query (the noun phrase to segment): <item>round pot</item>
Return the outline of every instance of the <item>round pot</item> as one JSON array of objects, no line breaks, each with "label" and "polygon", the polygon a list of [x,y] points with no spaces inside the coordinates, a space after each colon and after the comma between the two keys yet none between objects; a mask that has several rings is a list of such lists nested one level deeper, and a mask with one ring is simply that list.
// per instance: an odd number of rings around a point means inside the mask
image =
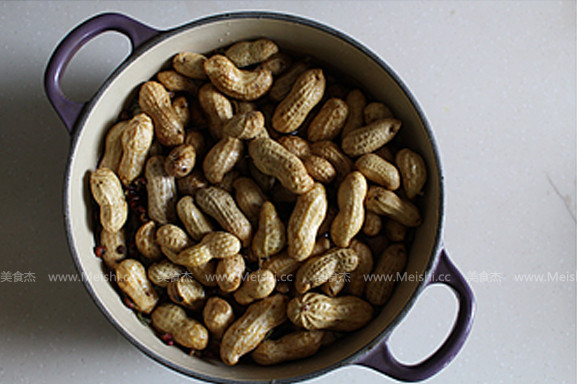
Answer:
[{"label": "round pot", "polygon": [[[92,298],[112,324],[129,340],[146,354],[165,365],[191,377],[213,382],[292,382],[311,378],[350,364],[367,366],[399,380],[420,381],[432,376],[443,368],[454,358],[465,342],[471,327],[474,311],[474,299],[470,287],[449,259],[442,245],[443,213],[443,177],[437,148],[427,119],[408,89],[385,62],[357,41],[336,30],[313,21],[289,15],[265,12],[243,12],[218,15],[201,19],[175,29],[159,31],[121,14],[102,14],[85,21],[67,35],[53,53],[45,72],[45,90],[50,101],[72,135],[72,142],[64,187],[64,213],[69,245],[77,268]],[[420,153],[427,163],[429,176],[422,206],[423,224],[417,229],[414,242],[409,251],[407,270],[411,277],[400,282],[390,300],[374,320],[351,336],[339,339],[337,348],[325,348],[313,357],[272,367],[265,367],[245,364],[229,367],[218,361],[192,357],[177,348],[166,345],[128,309],[104,274],[101,261],[93,255],[94,244],[88,176],[97,163],[106,129],[114,122],[130,93],[151,77],[176,53],[185,50],[207,52],[235,41],[267,36],[285,49],[309,55],[354,78],[377,99],[386,102],[404,124],[398,139]],[[433,354],[418,364],[408,366],[396,361],[387,344],[388,336],[406,315],[421,292],[429,286],[438,283],[448,285],[458,297],[458,315],[449,336]],[[92,99],[85,103],[72,102],[63,95],[59,82],[67,64],[80,47],[94,37],[106,31],[117,31],[127,36],[132,44],[132,53],[106,81]]]}]

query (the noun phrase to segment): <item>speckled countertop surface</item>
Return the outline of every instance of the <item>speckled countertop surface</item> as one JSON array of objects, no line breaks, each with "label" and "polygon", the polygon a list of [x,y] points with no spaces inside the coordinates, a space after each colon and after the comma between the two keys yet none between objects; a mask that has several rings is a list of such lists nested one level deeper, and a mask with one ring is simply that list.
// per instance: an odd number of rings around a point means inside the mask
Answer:
[{"label": "speckled countertop surface", "polygon": [[[428,383],[576,383],[576,224],[575,201],[576,179],[576,3],[572,1],[385,1],[375,2],[311,1],[69,2],[29,2],[1,1],[0,6],[0,213],[0,383],[195,382],[150,360],[123,338],[108,322],[91,301],[81,283],[49,281],[48,275],[75,273],[66,242],[62,216],[62,185],[70,138],[42,93],[42,75],[49,55],[63,36],[82,20],[102,11],[121,11],[163,30],[209,14],[242,9],[265,9],[289,12],[322,21],[356,38],[387,61],[412,90],[429,118],[441,152],[446,180],[446,219],[444,242],[455,262],[468,279],[477,297],[478,311],[471,335],[455,361]],[[394,332],[390,341],[395,355],[405,362],[416,362],[430,353],[443,340],[455,316],[456,300],[447,288],[433,287],[424,292],[405,321]],[[95,40],[75,58],[64,79],[64,89],[69,96],[85,101],[130,49],[126,38],[110,33]],[[345,367],[311,381],[315,383],[386,383],[394,380],[362,367]]]}]

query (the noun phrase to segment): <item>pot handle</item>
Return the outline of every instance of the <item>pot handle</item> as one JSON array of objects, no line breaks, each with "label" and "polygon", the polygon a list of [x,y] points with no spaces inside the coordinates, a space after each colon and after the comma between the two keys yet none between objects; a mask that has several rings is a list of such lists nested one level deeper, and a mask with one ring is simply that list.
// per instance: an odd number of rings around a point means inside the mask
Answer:
[{"label": "pot handle", "polygon": [[437,265],[434,269],[427,285],[440,283],[448,286],[456,293],[459,304],[457,318],[449,335],[440,347],[430,356],[424,360],[414,365],[406,365],[398,361],[392,354],[388,345],[388,340],[384,340],[371,351],[353,363],[374,369],[389,376],[402,381],[413,382],[424,380],[436,374],[450,363],[461,349],[471,329],[475,310],[474,296],[470,287],[463,276],[451,261],[443,248],[440,255]]},{"label": "pot handle", "polygon": [[45,92],[52,105],[65,125],[68,131],[72,134],[74,125],[86,103],[75,102],[66,98],[61,89],[61,78],[68,64],[77,51],[91,39],[107,31],[117,31],[127,36],[130,40],[133,51],[145,42],[161,32],[124,15],[116,13],[104,13],[87,20],[75,28],[62,40],[53,53],[49,61],[45,72],[44,81]]}]

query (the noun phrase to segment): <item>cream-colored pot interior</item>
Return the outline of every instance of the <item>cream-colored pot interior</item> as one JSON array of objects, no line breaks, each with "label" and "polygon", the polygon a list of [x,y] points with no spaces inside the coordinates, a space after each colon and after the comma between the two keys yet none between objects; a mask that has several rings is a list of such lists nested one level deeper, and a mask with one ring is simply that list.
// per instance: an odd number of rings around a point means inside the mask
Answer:
[{"label": "cream-colored pot interior", "polygon": [[421,277],[432,268],[439,245],[442,222],[442,183],[438,157],[423,116],[399,81],[385,66],[358,44],[329,29],[308,22],[296,21],[289,17],[273,18],[269,17],[220,17],[193,23],[155,39],[133,55],[111,78],[100,91],[77,125],[69,165],[66,189],[66,214],[70,243],[79,271],[89,278],[86,284],[96,302],[114,325],[127,337],[147,354],[181,372],[210,381],[243,381],[247,382],[298,379],[306,378],[350,362],[353,356],[364,353],[367,346],[386,335],[407,310],[423,285],[423,281],[406,281],[401,284],[384,310],[367,326],[308,359],[272,367],[245,365],[229,367],[218,361],[192,357],[177,348],[166,345],[125,306],[112,286],[104,277],[101,261],[93,255],[94,239],[91,222],[88,176],[97,163],[105,133],[117,117],[128,97],[140,83],[149,79],[177,52],[184,51],[207,52],[238,40],[267,37],[275,41],[283,48],[312,56],[353,77],[375,98],[386,102],[403,123],[399,138],[423,155],[428,165],[429,177],[423,209],[424,224],[419,228],[409,256],[408,271]]}]

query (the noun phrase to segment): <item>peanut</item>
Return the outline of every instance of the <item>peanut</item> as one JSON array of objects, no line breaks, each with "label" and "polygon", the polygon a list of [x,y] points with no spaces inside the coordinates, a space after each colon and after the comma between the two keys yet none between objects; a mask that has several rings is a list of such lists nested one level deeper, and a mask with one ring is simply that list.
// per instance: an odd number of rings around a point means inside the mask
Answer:
[{"label": "peanut", "polygon": [[163,256],[161,251],[156,241],[156,226],[154,221],[148,221],[140,227],[137,231],[135,235],[135,244],[140,254],[152,261],[156,261],[160,260]]},{"label": "peanut", "polygon": [[153,156],[148,159],[145,168],[145,176],[147,180],[146,188],[148,195],[148,213],[149,217],[158,223],[163,224],[175,221],[176,215],[176,209],[177,195],[175,178],[167,174],[164,167],[165,159],[161,156]]},{"label": "peanut", "polygon": [[273,80],[271,72],[262,68],[258,68],[252,71],[242,70],[236,67],[227,57],[220,55],[212,55],[204,64],[205,72],[214,86],[226,95],[240,100],[247,101],[255,100],[263,96],[269,90],[272,85]]},{"label": "peanut", "polygon": [[304,139],[298,136],[289,135],[281,137],[276,141],[289,151],[300,158],[305,158],[311,156],[311,151],[309,143]]},{"label": "peanut", "polygon": [[395,161],[402,175],[403,186],[408,198],[411,199],[415,198],[421,191],[427,180],[427,172],[425,163],[421,156],[415,152],[407,148],[405,148],[398,151],[395,157]]},{"label": "peanut", "polygon": [[[282,53],[276,53],[260,64],[260,68],[261,67],[270,71],[273,76],[278,76],[283,73],[291,66],[292,62],[290,56]],[[277,83],[273,82],[273,87]]]},{"label": "peanut", "polygon": [[224,293],[232,292],[238,289],[241,284],[243,275],[245,268],[245,261],[242,255],[238,254],[218,261],[216,269],[216,280],[219,287]]},{"label": "peanut", "polygon": [[173,262],[188,267],[194,267],[203,265],[207,263],[213,258],[223,259],[231,257],[237,254],[241,248],[241,244],[237,237],[227,232],[215,231],[204,236],[200,243],[191,247],[185,249],[179,253]]},{"label": "peanut", "polygon": [[275,81],[269,93],[272,100],[279,102],[285,98],[285,97],[290,91],[294,84],[297,80],[310,66],[308,60],[303,60],[305,61],[300,61],[294,64],[283,74]]},{"label": "peanut", "polygon": [[201,240],[203,236],[210,232],[214,231],[214,227],[211,223],[197,207],[194,202],[194,198],[191,196],[184,196],[177,204],[177,213],[185,228],[188,233],[193,239],[197,241]]},{"label": "peanut", "polygon": [[314,355],[320,349],[325,331],[297,331],[288,334],[277,340],[265,340],[255,349],[251,355],[255,362],[262,365],[272,365],[287,361],[298,360]]},{"label": "peanut", "polygon": [[145,113],[140,113],[131,119],[125,129],[121,139],[121,143],[123,148],[122,155],[118,168],[118,175],[123,185],[127,186],[142,173],[153,138],[154,130],[151,119]]},{"label": "peanut", "polygon": [[182,144],[181,145],[174,147],[165,160],[164,167],[167,174],[176,178],[181,178],[189,174],[192,170],[196,161],[196,151],[192,145]]},{"label": "peanut", "polygon": [[207,154],[203,163],[203,168],[206,179],[210,182],[214,184],[221,182],[225,174],[232,170],[242,157],[244,150],[244,145],[240,140],[232,137],[228,136],[224,137],[213,146]]},{"label": "peanut", "polygon": [[268,296],[273,292],[276,285],[276,280],[275,275],[271,271],[264,269],[259,269],[249,274],[238,290],[234,291],[234,297],[237,302],[242,305],[247,305],[257,300],[263,299]]},{"label": "peanut", "polygon": [[103,228],[100,235],[100,244],[104,247],[105,251],[102,257],[103,260],[108,267],[114,269],[118,264],[121,261],[127,257],[127,249],[125,234],[122,229],[116,232],[110,232]]},{"label": "peanut", "polygon": [[379,234],[382,228],[382,220],[380,216],[373,212],[367,210],[365,213],[365,220],[363,226],[363,233],[367,236],[371,237],[375,236]]},{"label": "peanut", "polygon": [[170,101],[170,97],[166,89],[160,83],[153,81],[149,81],[144,83],[141,87],[139,95],[139,104],[143,112],[150,116],[154,123],[155,136],[162,145],[171,146],[182,144],[184,140],[184,129],[183,125]]},{"label": "peanut", "polygon": [[237,67],[241,68],[263,62],[278,52],[278,46],[273,41],[266,39],[260,39],[253,41],[242,41],[234,44],[226,50],[225,54]]},{"label": "peanut", "polygon": [[301,263],[297,261],[293,258],[289,256],[287,252],[283,252],[268,259],[263,262],[262,268],[267,269],[274,273],[277,279],[281,281],[288,281],[288,276],[296,272],[301,265]]},{"label": "peanut", "polygon": [[168,70],[166,71],[162,71],[157,74],[157,78],[160,83],[169,91],[176,92],[183,91],[191,94],[196,95],[198,91],[198,87],[194,81],[190,78],[179,73],[179,72],[172,70]]},{"label": "peanut", "polygon": [[128,124],[128,121],[122,121],[112,126],[108,131],[106,136],[104,153],[97,168],[108,168],[115,172],[117,172],[122,155],[122,143],[121,139],[124,131]]},{"label": "peanut", "polygon": [[207,187],[209,184],[205,178],[203,173],[201,169],[195,169],[185,177],[177,179],[176,181],[178,192],[182,195],[193,195],[200,189]]},{"label": "peanut", "polygon": [[314,142],[324,140],[331,140],[337,137],[340,133],[345,123],[348,116],[348,106],[344,101],[338,98],[331,98],[327,100],[318,113],[311,122],[308,128],[307,135],[308,139]]},{"label": "peanut", "polygon": [[288,299],[279,293],[271,296],[250,305],[244,314],[229,327],[223,336],[220,348],[220,356],[223,362],[228,365],[235,365],[238,361],[240,357],[248,353],[257,347],[262,341],[270,330],[286,321],[286,304]]},{"label": "peanut", "polygon": [[239,207],[254,227],[258,224],[259,213],[266,200],[266,197],[255,182],[251,179],[246,177],[238,177],[233,183],[233,187],[236,191],[235,195],[236,201]]},{"label": "peanut", "polygon": [[178,256],[181,251],[194,245],[184,230],[177,226],[172,224],[167,224],[160,227],[156,232],[156,241],[163,253],[175,264]]},{"label": "peanut", "polygon": [[301,160],[275,141],[269,138],[261,138],[253,140],[249,144],[249,153],[256,167],[264,174],[276,177],[284,187],[296,194],[302,194],[310,190],[313,186],[314,182],[306,170]]},{"label": "peanut", "polygon": [[393,118],[385,118],[387,119],[377,120],[365,126],[356,129],[346,134],[342,141],[342,150],[348,155],[353,157],[358,156],[375,151],[393,139],[401,127],[401,121]]},{"label": "peanut", "polygon": [[252,243],[252,249],[257,258],[262,259],[277,254],[284,248],[286,241],[286,235],[285,226],[279,217],[274,205],[270,202],[266,201],[261,207],[258,222],[258,229],[255,234]]},{"label": "peanut", "polygon": [[214,87],[211,83],[207,83],[200,88],[198,94],[198,100],[208,120],[210,133],[214,138],[218,139],[222,137],[222,130],[223,124],[233,117],[233,110],[231,102]]},{"label": "peanut", "polygon": [[408,227],[415,227],[420,225],[422,221],[418,208],[410,202],[399,197],[393,192],[377,186],[370,187],[367,195],[366,204],[367,209],[372,211],[380,215],[384,215]]},{"label": "peanut", "polygon": [[392,242],[403,242],[405,239],[407,231],[407,227],[404,225],[399,223],[394,220],[388,219],[384,226],[384,233],[387,238]]},{"label": "peanut", "polygon": [[366,100],[365,96],[362,91],[358,89],[354,89],[347,94],[346,98],[346,102],[349,110],[348,117],[344,126],[342,130],[342,135],[343,137],[352,131],[359,128],[363,125],[364,118],[363,114],[366,104]]},{"label": "peanut", "polygon": [[120,181],[114,172],[107,168],[99,168],[92,172],[90,179],[90,183],[91,191],[95,201],[97,202],[100,208],[100,223],[104,229],[112,233],[118,232],[122,228],[126,221],[128,213],[128,209]]},{"label": "peanut", "polygon": [[330,183],[336,175],[336,171],[331,163],[327,160],[321,157],[314,155],[312,155],[310,147],[307,141],[297,136],[282,136],[278,141],[281,145],[301,159],[306,170],[313,179],[322,183]]},{"label": "peanut", "polygon": [[174,304],[167,303],[158,307],[151,315],[152,325],[157,331],[170,334],[176,343],[185,347],[197,350],[204,350],[208,344],[209,335],[207,329],[200,323],[194,319],[187,316],[184,309]]},{"label": "peanut", "polygon": [[331,275],[327,281],[321,285],[321,289],[323,293],[330,297],[335,297],[343,290],[348,279],[348,275],[344,273],[335,273]]},{"label": "peanut", "polygon": [[367,192],[367,183],[365,178],[360,172],[356,171],[349,174],[341,184],[338,191],[338,200],[339,212],[333,221],[331,227],[331,237],[334,243],[340,247],[348,247],[352,239],[362,228],[364,221],[364,202]]},{"label": "peanut", "polygon": [[205,299],[205,293],[202,285],[190,276],[184,275],[176,279],[169,282],[166,287],[169,298],[175,303],[194,311],[199,311],[203,307]]},{"label": "peanut", "polygon": [[204,64],[206,60],[206,57],[200,54],[195,53],[191,52],[181,52],[174,56],[172,63],[174,69],[179,73],[183,75],[192,79],[197,79],[202,80],[207,78],[206,74],[204,71]]},{"label": "peanut", "polygon": [[147,271],[147,275],[150,281],[154,284],[160,287],[166,287],[171,281],[175,281],[181,276],[186,273],[186,269],[184,267],[175,264],[168,260],[165,259],[160,261],[149,266]]},{"label": "peanut", "polygon": [[325,89],[325,79],[322,70],[318,69],[312,69],[303,73],[296,81],[291,90],[275,109],[272,119],[272,127],[277,131],[283,133],[288,133],[296,131],[304,121],[308,114],[321,99]]},{"label": "peanut", "polygon": [[139,262],[133,259],[126,259],[118,264],[115,270],[118,285],[121,290],[130,297],[136,308],[139,312],[143,312],[149,314],[154,308],[158,301],[158,296],[152,285],[146,275],[146,271],[143,265]]},{"label": "peanut", "polygon": [[216,276],[216,270],[218,259],[213,259],[208,262],[202,265],[193,267],[188,267],[187,269],[190,274],[198,281],[204,286],[210,287],[214,287],[217,285]]},{"label": "peanut", "polygon": [[302,296],[292,299],[287,306],[287,316],[295,325],[310,330],[352,331],[360,328],[364,326],[372,319],[373,309],[371,305],[365,301],[355,296],[346,296],[331,298],[318,293],[310,292]]},{"label": "peanut", "polygon": [[183,127],[187,127],[191,119],[191,115],[187,99],[183,96],[173,98],[172,105],[178,118],[182,122]]},{"label": "peanut", "polygon": [[358,266],[352,273],[351,271],[349,282],[345,290],[350,294],[361,297],[364,291],[367,277],[373,269],[373,258],[371,250],[367,245],[355,239],[351,243],[350,248],[354,250],[358,257]]},{"label": "peanut", "polygon": [[389,108],[384,104],[380,102],[371,102],[365,106],[363,113],[364,117],[364,123],[369,124],[377,120],[394,117]]},{"label": "peanut", "polygon": [[353,169],[354,165],[352,161],[346,156],[336,144],[330,141],[320,141],[312,144],[311,147],[311,152],[315,155],[323,158],[329,161],[333,166],[337,174],[336,178],[337,182],[341,182]]},{"label": "peanut", "polygon": [[251,111],[243,113],[237,114],[225,123],[222,129],[223,135],[233,137],[242,140],[250,140],[264,133],[266,135],[264,116],[261,111]]},{"label": "peanut", "polygon": [[368,179],[376,183],[381,185],[390,190],[395,190],[399,188],[401,179],[398,171],[395,166],[376,154],[369,153],[361,156],[356,162],[355,164],[358,170]]},{"label": "peanut", "polygon": [[214,296],[208,299],[203,310],[203,315],[204,323],[215,339],[220,340],[226,330],[234,320],[234,316],[233,309],[227,301],[219,297]]},{"label": "peanut", "polygon": [[296,290],[300,293],[304,293],[327,282],[335,273],[340,274],[352,272],[358,266],[358,257],[355,251],[349,248],[334,248],[321,255],[312,257],[305,262],[298,270],[296,275],[295,286]]},{"label": "peanut", "polygon": [[326,214],[328,202],[325,190],[321,183],[315,183],[312,189],[298,198],[295,206],[289,220],[287,231],[288,255],[298,261],[303,261],[309,257],[314,247],[318,230]]},{"label": "peanut", "polygon": [[252,227],[245,215],[241,212],[233,198],[228,192],[216,187],[210,187],[199,190],[196,194],[197,204],[203,212],[214,218],[224,230],[229,232],[236,236],[241,240],[244,247],[249,245],[252,235]]},{"label": "peanut", "polygon": [[397,277],[405,268],[407,261],[407,255],[404,245],[400,244],[393,244],[387,247],[379,259],[375,268],[372,274],[374,278],[368,280],[365,290],[365,296],[370,303],[377,306],[384,305],[390,299],[397,281]]}]

